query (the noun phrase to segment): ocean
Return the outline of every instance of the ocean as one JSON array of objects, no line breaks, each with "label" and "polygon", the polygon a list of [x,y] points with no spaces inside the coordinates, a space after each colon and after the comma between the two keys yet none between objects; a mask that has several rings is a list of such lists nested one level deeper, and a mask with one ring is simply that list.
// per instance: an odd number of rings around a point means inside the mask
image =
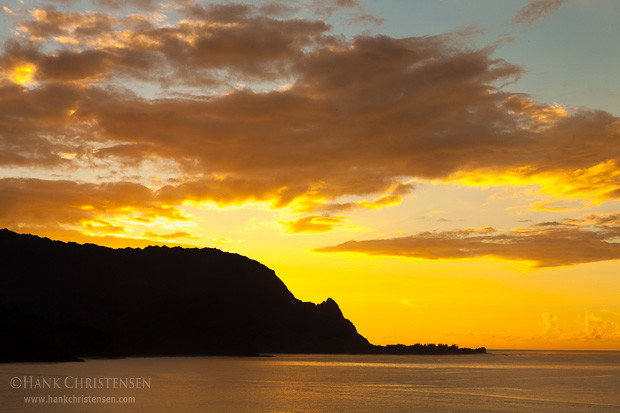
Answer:
[{"label": "ocean", "polygon": [[487,354],[430,356],[422,355],[281,355],[255,358],[207,357],[132,358],[108,360],[88,360],[82,363],[17,363],[0,365],[0,411],[8,412],[234,412],[620,412],[620,352],[490,350]]}]

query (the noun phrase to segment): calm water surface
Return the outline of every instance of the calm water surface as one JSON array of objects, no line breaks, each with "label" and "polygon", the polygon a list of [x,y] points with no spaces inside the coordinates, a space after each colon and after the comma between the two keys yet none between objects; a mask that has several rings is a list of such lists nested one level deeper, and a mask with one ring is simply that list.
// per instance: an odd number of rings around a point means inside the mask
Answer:
[{"label": "calm water surface", "polygon": [[[137,358],[113,360],[89,360],[84,363],[29,364],[0,364],[0,411],[5,412],[220,412],[322,412],[337,411],[370,412],[414,411],[421,412],[451,411],[458,412],[620,412],[620,352],[547,352],[494,350],[485,355],[414,356],[280,355],[268,358]],[[121,386],[121,379],[130,387],[129,378],[134,380],[134,389]],[[88,388],[86,378],[91,379],[91,385],[99,388]],[[142,378],[145,386],[138,384]]]}]

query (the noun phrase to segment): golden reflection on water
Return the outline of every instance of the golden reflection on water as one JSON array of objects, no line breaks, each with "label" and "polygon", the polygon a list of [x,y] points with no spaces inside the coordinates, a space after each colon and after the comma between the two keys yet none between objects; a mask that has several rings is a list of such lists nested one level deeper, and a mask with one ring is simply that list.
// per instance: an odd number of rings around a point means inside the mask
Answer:
[{"label": "golden reflection on water", "polygon": [[[503,351],[482,355],[434,356],[311,355],[280,355],[268,358],[182,357],[174,358],[135,358],[112,360],[89,360],[84,363],[24,364],[0,364],[0,396],[3,412],[112,412],[126,411],[155,413],[170,412],[252,412],[409,411],[450,411],[469,412],[492,411],[575,412],[598,411],[620,411],[620,352],[552,353]],[[132,406],[95,404],[33,406],[24,404],[24,396],[68,393],[66,389],[57,390],[11,389],[8,383],[12,377],[26,375],[42,376],[109,377],[150,377],[151,389],[82,391],[77,393],[110,396],[130,395],[136,399]]]}]

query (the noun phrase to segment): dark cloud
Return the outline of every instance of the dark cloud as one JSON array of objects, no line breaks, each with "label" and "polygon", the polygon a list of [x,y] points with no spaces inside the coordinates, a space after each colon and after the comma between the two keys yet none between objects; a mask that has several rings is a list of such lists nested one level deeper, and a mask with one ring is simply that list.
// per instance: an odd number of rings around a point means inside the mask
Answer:
[{"label": "dark cloud", "polygon": [[313,38],[322,34],[329,29],[328,25],[321,21],[292,20],[282,21],[261,17],[247,20],[234,27],[205,28],[197,31],[191,42],[182,42],[170,37],[161,37],[163,45],[160,49],[174,65],[187,65],[193,68],[204,69],[227,69],[237,71],[243,75],[264,79],[273,79],[278,76],[289,75],[288,68],[293,61],[301,57],[303,48],[312,45]]},{"label": "dark cloud", "polygon": [[38,166],[49,167],[67,163],[59,154],[72,152],[79,149],[83,145],[88,145],[88,141],[76,141],[70,122],[70,112],[79,99],[79,90],[61,85],[50,85],[46,87],[30,90],[14,85],[0,86],[0,165],[7,166]]},{"label": "dark cloud", "polygon": [[[303,53],[304,48],[315,45],[331,27],[322,20],[289,19],[285,20],[274,19],[261,14],[261,9],[254,6],[230,3],[224,4],[211,3],[205,7],[195,4],[180,9],[189,18],[173,26],[161,25],[140,14],[121,17],[103,13],[58,11],[52,8],[34,10],[31,19],[18,24],[18,28],[37,44],[44,40],[55,40],[80,50],[62,51],[45,56],[33,44],[26,45],[32,50],[21,60],[28,60],[38,65],[47,58],[47,67],[56,63],[55,78],[62,69],[67,69],[69,73],[83,71],[86,64],[90,75],[137,77],[142,80],[157,81],[167,85],[192,83],[201,84],[223,80],[215,72],[223,70],[230,71],[229,75],[244,76],[248,79],[272,79],[290,75],[288,69]],[[37,74],[40,81],[50,78],[44,72]],[[95,57],[100,59],[96,66]]]},{"label": "dark cloud", "polygon": [[602,216],[589,216],[582,220],[565,223],[545,223],[525,229],[501,232],[489,227],[481,229],[467,229],[458,231],[428,232],[398,238],[357,241],[353,240],[335,246],[331,246],[315,249],[319,252],[355,252],[373,255],[400,256],[429,259],[459,259],[493,257],[513,261],[532,261],[536,267],[545,267],[562,266],[599,261],[620,259],[620,244],[616,241],[620,233],[620,214]]},{"label": "dark cloud", "polygon": [[77,52],[63,51],[56,55],[52,56],[46,56],[38,62],[38,70],[34,79],[41,78],[46,80],[61,81],[69,81],[91,79],[96,80],[102,73],[106,73],[108,68],[112,63],[112,57],[106,53],[101,51],[90,51]]}]

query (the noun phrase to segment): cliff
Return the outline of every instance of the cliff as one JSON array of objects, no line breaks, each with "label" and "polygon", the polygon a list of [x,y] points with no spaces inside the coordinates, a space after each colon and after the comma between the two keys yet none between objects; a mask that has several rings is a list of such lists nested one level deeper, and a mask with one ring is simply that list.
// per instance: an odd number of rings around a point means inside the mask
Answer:
[{"label": "cliff", "polygon": [[143,249],[114,249],[88,244],[66,243],[0,229],[0,331],[3,338],[0,348],[3,360],[73,359],[75,355],[82,357],[111,357],[141,355],[250,355],[260,353],[351,353],[368,352],[372,347],[343,316],[337,304],[331,299],[317,305],[296,299],[272,270],[257,262],[242,256],[208,248],[150,247]]}]

